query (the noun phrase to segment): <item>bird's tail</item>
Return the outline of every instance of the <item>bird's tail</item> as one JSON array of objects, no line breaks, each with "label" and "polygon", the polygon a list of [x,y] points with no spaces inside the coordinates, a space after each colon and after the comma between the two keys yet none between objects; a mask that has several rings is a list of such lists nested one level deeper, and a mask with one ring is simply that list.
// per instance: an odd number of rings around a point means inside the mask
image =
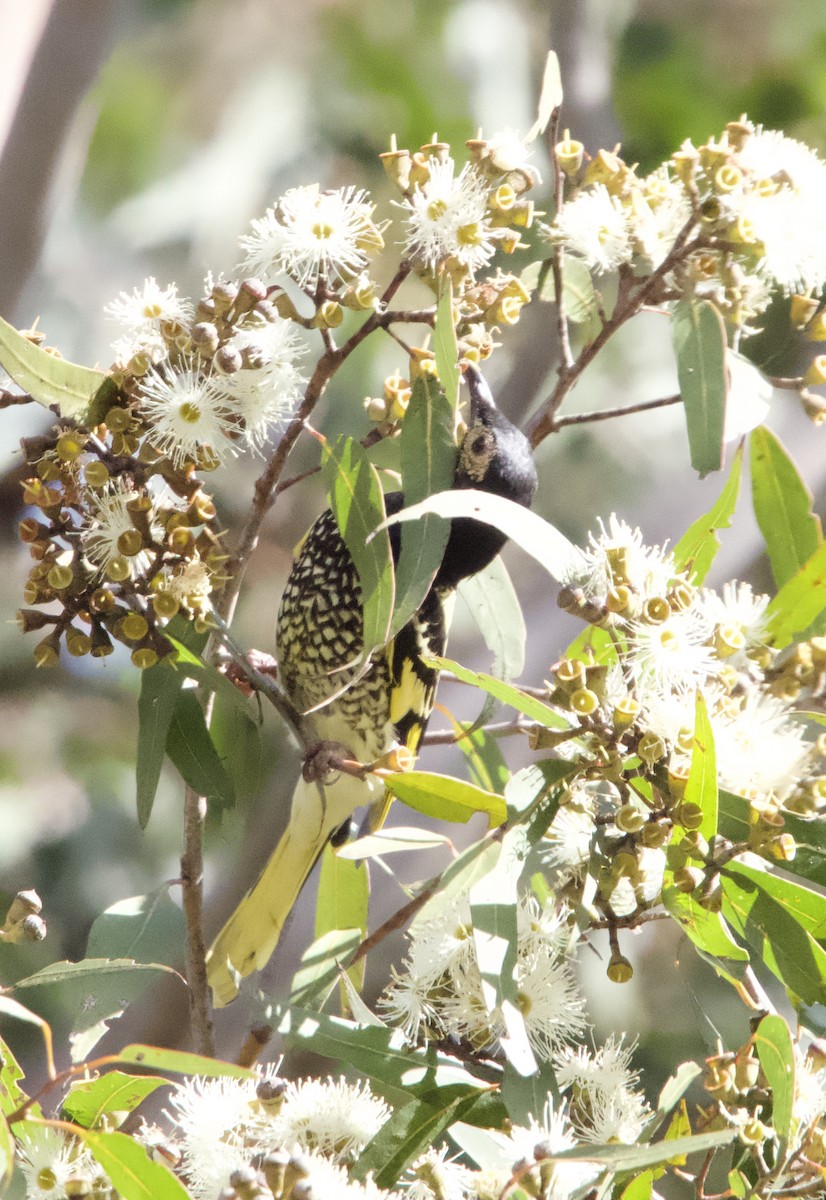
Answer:
[{"label": "bird's tail", "polygon": [[266,964],[276,947],[285,923],[316,860],[331,834],[350,817],[357,806],[371,799],[370,787],[353,777],[342,776],[334,784],[324,786],[299,780],[293,796],[289,823],[257,882],[240,903],[215,940],[207,956],[207,974],[216,1007],[228,1005],[238,994],[240,980]]}]

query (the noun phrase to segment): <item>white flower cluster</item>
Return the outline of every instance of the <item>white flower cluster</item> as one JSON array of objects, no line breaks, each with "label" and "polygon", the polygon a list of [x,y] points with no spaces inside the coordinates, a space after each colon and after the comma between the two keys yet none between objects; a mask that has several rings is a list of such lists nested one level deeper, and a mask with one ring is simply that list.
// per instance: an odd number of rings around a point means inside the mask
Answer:
[{"label": "white flower cluster", "polygon": [[178,297],[175,285],[162,289],[152,277],[130,295],[124,293],[107,310],[128,332],[113,345],[118,359],[112,374],[136,397],[136,417],[143,420],[148,443],[180,469],[189,461],[201,466],[219,465],[245,446],[259,448],[292,412],[304,382],[297,363],[307,349],[297,336],[294,323],[282,318],[266,298],[266,288],[250,279],[240,285],[207,279],[207,296],[196,306]]},{"label": "white flower cluster", "polygon": [[779,287],[786,295],[819,293],[826,282],[826,214],[821,200],[826,184],[826,165],[815,151],[780,132],[756,128],[744,118],[730,124],[718,140],[711,139],[698,148],[687,142],[660,168],[642,178],[615,153],[602,152],[584,166],[583,147],[568,137],[556,147],[557,158],[570,180],[569,193],[547,233],[551,239],[584,262],[598,276],[629,264],[638,278],[659,270],[666,261],[667,300],[691,294],[712,297],[734,326],[748,333],[748,322],[767,307],[772,288]]},{"label": "white flower cluster", "polygon": [[[665,548],[645,546],[641,533],[613,516],[590,541],[560,594],[560,604],[610,634],[599,657],[567,659],[556,664],[548,698],[566,715],[571,737],[558,749],[584,766],[568,783],[561,804],[539,845],[554,887],[578,883],[597,860],[613,864],[601,877],[600,889],[609,912],[620,919],[659,901],[669,845],[676,830],[696,829],[695,814],[680,807],[692,760],[698,695],[703,698],[710,722],[720,786],[751,802],[750,849],[785,862],[794,856],[794,841],[783,829],[783,809],[813,818],[826,807],[826,779],[823,774],[824,738],[814,740],[792,710],[801,694],[820,694],[826,681],[826,640],[817,638],[779,653],[770,647],[767,620],[768,597],[755,594],[747,583],[728,583],[719,591],[694,587]],[[630,763],[627,779],[611,764]]]},{"label": "white flower cluster", "polygon": [[[273,1068],[254,1078],[194,1078],[178,1086],[171,1097],[169,1116],[173,1123],[172,1138],[162,1138],[168,1147],[175,1147],[193,1195],[206,1200],[216,1198],[234,1173],[258,1168],[274,1154],[280,1170],[291,1156],[299,1162],[295,1168],[318,1186],[318,1194],[357,1198],[385,1194],[348,1181],[346,1169],[386,1120],[390,1111],[364,1082],[352,1086],[343,1079],[309,1079],[287,1083],[278,1078]],[[144,1139],[150,1144],[159,1137],[156,1130],[150,1128]],[[325,1189],[327,1182],[336,1186],[328,1193]]]}]

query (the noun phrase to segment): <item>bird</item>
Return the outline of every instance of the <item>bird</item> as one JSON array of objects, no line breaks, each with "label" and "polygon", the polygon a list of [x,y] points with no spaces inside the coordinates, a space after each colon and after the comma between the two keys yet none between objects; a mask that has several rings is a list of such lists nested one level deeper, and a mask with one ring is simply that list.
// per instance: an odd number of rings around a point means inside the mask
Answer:
[{"label": "bird", "polygon": [[[281,601],[276,624],[276,655],[280,680],[293,706],[304,715],[320,744],[335,743],[358,763],[371,764],[397,746],[416,754],[434,704],[438,673],[425,659],[444,655],[453,594],[459,583],[489,566],[508,540],[496,527],[471,518],[453,518],[441,563],[420,607],[390,642],[374,654],[366,670],[360,662],[363,645],[362,596],[358,573],[331,510],[321,514],[301,541]],[[237,996],[241,979],[267,964],[308,874],[328,840],[348,823],[357,807],[368,803],[378,807],[385,793],[378,776],[357,777],[342,772],[333,782],[310,779],[306,767],[293,795],[288,825],[258,880],[223,927],[207,955],[207,973],[216,1007],[223,1007]],[[470,398],[468,426],[460,442],[452,488],[476,488],[530,507],[537,485],[537,474],[529,440],[497,407],[486,381],[474,363],[463,367]],[[405,507],[402,492],[386,494],[385,509],[390,517]],[[391,548],[396,562],[401,549],[398,524],[390,527]]]}]

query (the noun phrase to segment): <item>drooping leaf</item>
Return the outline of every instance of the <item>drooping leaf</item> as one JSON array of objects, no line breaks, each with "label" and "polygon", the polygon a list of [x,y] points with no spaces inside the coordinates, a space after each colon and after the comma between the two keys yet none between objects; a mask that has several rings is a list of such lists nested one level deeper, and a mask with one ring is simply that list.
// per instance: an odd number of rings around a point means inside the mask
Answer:
[{"label": "drooping leaf", "polygon": [[387,519],[387,526],[397,522],[417,521],[430,512],[446,518],[468,517],[493,525],[538,562],[558,581],[566,578],[570,570],[582,561],[582,552],[553,526],[533,512],[506,498],[474,489],[457,489],[435,494],[418,504],[405,508]]},{"label": "drooping leaf", "polygon": [[524,668],[527,630],[517,594],[501,557],[496,557],[488,567],[459,585],[458,594],[467,606],[487,646],[494,655],[490,675],[508,681],[520,676]]},{"label": "drooping leaf", "polygon": [[39,403],[48,408],[57,406],[60,415],[82,422],[88,418],[94,397],[108,379],[102,372],[69,362],[50,353],[32,342],[0,317],[0,363],[12,379]]},{"label": "drooping leaf", "polygon": [[505,786],[510,778],[510,773],[499,745],[497,739],[482,728],[471,729],[470,725],[456,720],[449,716],[458,739],[456,743],[464,755],[473,781],[484,790],[503,794]]},{"label": "drooping leaf", "polygon": [[414,827],[392,827],[384,826],[379,830],[365,835],[337,849],[336,853],[338,858],[354,861],[360,861],[400,852],[419,851],[449,844],[449,839],[443,835]]},{"label": "drooping leaf", "polygon": [[114,1188],[124,1200],[190,1200],[189,1194],[180,1181],[166,1166],[150,1158],[145,1147],[133,1138],[118,1132],[102,1132],[86,1130],[78,1125],[76,1132],[109,1178]]},{"label": "drooping leaf", "polygon": [[657,1104],[657,1108],[651,1123],[652,1133],[674,1109],[681,1100],[692,1083],[704,1073],[701,1064],[690,1061],[681,1064],[665,1083],[660,1093]]},{"label": "drooping leaf", "polygon": [[384,776],[386,789],[411,808],[428,816],[447,821],[465,823],[477,812],[486,813],[492,827],[505,821],[507,813],[505,802],[501,796],[483,790],[472,784],[446,776],[426,772],[410,771]]},{"label": "drooping leaf", "polygon": [[115,1070],[94,1078],[73,1081],[62,1105],[63,1110],[71,1120],[87,1129],[98,1127],[103,1117],[118,1114],[126,1115],[139,1106],[149,1095],[167,1082],[162,1078],[149,1076],[136,1076]]},{"label": "drooping leaf", "polygon": [[[142,673],[138,712],[139,722],[136,767],[138,817],[141,827],[145,828],[150,817],[165,754],[169,728],[186,675],[183,670],[176,669],[175,664],[166,658]],[[198,656],[206,643],[207,634],[196,634],[193,624],[177,616],[170,622],[169,631],[189,650]]]},{"label": "drooping leaf", "polygon": [[10,1182],[14,1165],[15,1151],[15,1141],[5,1115],[0,1110],[0,1187],[4,1187]]},{"label": "drooping leaf", "polygon": [[509,1062],[505,1062],[501,1087],[501,1093],[509,1118],[514,1124],[527,1126],[531,1117],[541,1114],[549,1096],[558,1092],[554,1070],[550,1062],[540,1061],[535,1072],[524,1076]]},{"label": "drooping leaf", "polygon": [[720,547],[720,541],[717,535],[717,530],[729,528],[738,501],[743,455],[743,449],[740,445],[735,454],[728,478],[717,500],[708,513],[697,519],[674,546],[673,555],[678,567],[689,572],[690,581],[697,586],[703,583]]},{"label": "drooping leaf", "polygon": [[[337,931],[356,931],[362,939],[366,934],[370,888],[367,865],[339,857],[332,846],[328,844],[323,851],[315,920],[315,939]],[[365,965],[363,960],[349,971],[349,978],[359,991],[363,983]]]},{"label": "drooping leaf", "polygon": [[[597,295],[591,273],[583,261],[572,256],[566,256],[563,263],[563,285],[562,290],[566,317],[572,323],[588,327],[598,316]],[[551,303],[556,301],[556,291],[554,275],[546,263],[533,262],[521,272],[520,279],[527,290],[532,291],[538,288],[537,299]]]},{"label": "drooping leaf", "polygon": [[755,515],[762,532],[776,585],[781,588],[802,568],[822,542],[821,520],[812,510],[812,495],[800,476],[792,459],[778,438],[764,426],[758,426],[750,435],[752,489]]},{"label": "drooping leaf", "polygon": [[440,290],[436,310],[434,330],[434,352],[438,377],[452,411],[455,415],[459,399],[460,377],[458,347],[454,320],[452,283],[449,276],[445,275],[440,278]]},{"label": "drooping leaf", "polygon": [[781,1144],[781,1154],[788,1144],[791,1135],[795,1092],[795,1059],[792,1037],[787,1021],[779,1015],[771,1014],[763,1018],[753,1036],[753,1041],[772,1094],[772,1124]]},{"label": "drooping leaf", "polygon": [[166,753],[184,780],[198,795],[206,798],[212,808],[221,811],[233,807],[235,803],[234,786],[218,753],[207,726],[202,706],[192,689],[184,689],[178,695],[167,733]]},{"label": "drooping leaf", "polygon": [[[0,1112],[7,1114],[11,1113],[27,1100],[27,1096],[20,1086],[19,1082],[24,1076],[24,1072],[4,1040],[0,1037]],[[34,1022],[30,1022],[29,1018],[35,1016],[16,1001],[11,1001],[11,997],[6,997],[12,1004],[13,1008],[21,1009],[29,1015],[25,1018],[28,1023],[35,1023],[40,1026],[44,1023],[41,1017]],[[14,1010],[6,1014],[15,1016]]]},{"label": "drooping leaf", "polygon": [[542,701],[522,691],[517,687],[483,672],[475,672],[450,659],[441,657],[428,657],[426,661],[441,671],[449,671],[462,681],[488,692],[499,700],[548,728],[563,729],[568,725],[564,717]]},{"label": "drooping leaf", "polygon": [[767,608],[766,615],[771,642],[777,649],[783,649],[792,642],[797,635],[822,633],[824,626],[823,616],[826,611],[826,543],[822,543],[803,566],[780,589]]},{"label": "drooping leaf", "polygon": [[663,904],[681,925],[688,937],[700,951],[715,959],[723,958],[748,963],[749,953],[735,941],[720,913],[708,911],[692,896],[678,890],[672,883],[667,881],[662,891]]},{"label": "drooping leaf", "polygon": [[690,299],[677,301],[671,315],[672,335],[677,361],[678,378],[686,416],[692,466],[702,475],[721,469],[723,458],[723,436],[728,385],[726,366],[726,339],[724,323],[718,309],[708,300]]},{"label": "drooping leaf", "polygon": [[717,833],[718,813],[718,792],[716,758],[713,731],[703,693],[698,690],[696,698],[693,747],[689,775],[685,790],[684,803],[696,805],[702,811],[702,822],[698,830],[708,841]]},{"label": "drooping leaf", "polygon": [[86,950],[87,959],[109,959],[127,958],[144,963],[174,964],[182,960],[186,928],[182,910],[171,900],[166,885],[152,893],[122,900],[111,906],[92,923]]},{"label": "drooping leaf", "polygon": [[[784,812],[784,830],[794,838],[797,849],[794,861],[795,876],[813,883],[822,888],[826,888],[826,823],[821,819],[805,819],[789,812]],[[721,789],[720,796],[720,830],[729,840],[741,842],[749,838],[749,800]]]},{"label": "drooping leaf", "polygon": [[[441,386],[431,375],[420,375],[413,383],[411,399],[402,424],[400,439],[402,486],[407,503],[416,503],[437,492],[451,487],[455,473],[457,450],[454,438],[455,411]],[[450,523],[430,513],[419,523],[402,525],[401,550],[396,572],[395,602],[390,633],[393,637],[420,607],[441,562],[450,531]]]}]

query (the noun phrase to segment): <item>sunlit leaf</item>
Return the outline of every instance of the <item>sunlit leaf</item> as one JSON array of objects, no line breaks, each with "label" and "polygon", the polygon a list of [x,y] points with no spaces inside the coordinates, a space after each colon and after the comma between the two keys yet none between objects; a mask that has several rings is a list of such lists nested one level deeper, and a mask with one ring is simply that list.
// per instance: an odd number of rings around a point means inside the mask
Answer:
[{"label": "sunlit leaf", "polygon": [[685,789],[684,802],[698,807],[702,813],[702,821],[698,831],[709,841],[717,832],[718,812],[718,791],[716,757],[713,730],[702,692],[698,690],[696,698],[693,746],[689,775]]},{"label": "sunlit leaf", "polygon": [[180,961],[184,955],[185,923],[181,909],[173,902],[165,885],[151,894],[124,899],[111,906],[93,922],[89,935],[86,951],[87,958],[109,959],[128,958],[144,963],[163,963],[170,965]]},{"label": "sunlit leaf", "polygon": [[449,671],[463,682],[482,689],[537,722],[549,728],[566,729],[567,723],[564,717],[542,701],[522,691],[517,687],[483,672],[475,672],[450,659],[441,657],[428,657],[426,661],[441,671]]},{"label": "sunlit leaf", "polygon": [[784,584],[770,603],[766,611],[770,640],[776,648],[783,649],[798,635],[809,632],[811,627],[817,622],[811,633],[822,632],[824,626],[823,615],[826,610],[826,543],[822,543],[796,574]]},{"label": "sunlit leaf", "polygon": [[455,413],[459,399],[460,378],[458,346],[454,322],[453,299],[453,286],[448,274],[440,276],[440,290],[436,310],[433,341],[438,378],[444,390],[451,411]]},{"label": "sunlit leaf", "polygon": [[188,1052],[141,1044],[129,1044],[117,1053],[113,1060],[126,1064],[140,1065],[148,1069],[179,1074],[203,1075],[209,1077],[218,1077],[227,1076],[244,1079],[254,1076],[250,1070],[232,1063]]},{"label": "sunlit leaf", "polygon": [[69,1091],[63,1101],[62,1108],[69,1118],[85,1128],[90,1129],[99,1125],[103,1117],[112,1114],[126,1114],[132,1112],[149,1095],[167,1082],[162,1078],[147,1076],[134,1076],[115,1070],[91,1079],[73,1081]]},{"label": "sunlit leaf", "polygon": [[32,342],[0,317],[0,363],[10,377],[39,403],[48,408],[57,406],[60,415],[82,422],[88,417],[93,399],[107,378],[102,372],[69,362],[48,352]]},{"label": "sunlit leaf", "polygon": [[362,930],[352,929],[333,930],[315,939],[302,956],[300,965],[293,977],[290,995],[290,1004],[306,1007],[313,1005],[321,1006],[339,979],[340,965],[349,961],[350,957],[362,940]]},{"label": "sunlit leaf", "polygon": [[821,520],[812,510],[812,495],[800,476],[792,459],[778,438],[763,425],[752,431],[750,436],[752,491],[755,515],[764,538],[776,585],[781,588],[801,569],[822,542]]},{"label": "sunlit leaf", "polygon": [[717,530],[729,528],[738,501],[743,455],[743,449],[740,445],[735,454],[728,478],[716,502],[709,511],[694,522],[676,544],[672,552],[678,568],[688,571],[691,582],[698,586],[704,581],[721,544],[717,534]]},{"label": "sunlit leaf", "polygon": [[[361,939],[366,935],[370,885],[367,866],[338,856],[334,848],[328,844],[322,853],[321,870],[315,916],[315,939],[320,938],[327,934],[339,931],[357,931]],[[360,990],[363,983],[365,965],[363,960],[347,972],[354,986]]]},{"label": "sunlit leaf", "polygon": [[15,1141],[10,1128],[4,1114],[0,1111],[0,1187],[4,1186],[10,1182],[14,1165],[15,1149]]},{"label": "sunlit leaf", "polygon": [[563,99],[563,90],[560,65],[558,57],[554,51],[548,51],[546,58],[537,111],[537,118],[525,138],[525,143],[530,143],[545,131],[555,110],[561,106]]},{"label": "sunlit leaf", "polygon": [[469,783],[451,777],[425,772],[411,771],[386,775],[383,780],[388,791],[410,807],[424,814],[444,821],[465,823],[477,812],[486,813],[491,826],[501,824],[507,816],[505,802],[501,796],[488,792]]},{"label": "sunlit leaf", "polygon": [[399,522],[418,520],[428,513],[436,513],[445,518],[469,517],[492,525],[537,561],[558,581],[565,579],[571,570],[582,563],[582,552],[552,525],[528,509],[504,497],[473,489],[457,489],[439,493],[418,504],[406,508],[388,518],[387,525]]},{"label": "sunlit leaf", "polygon": [[380,830],[363,836],[337,849],[337,858],[358,861],[400,852],[419,851],[449,844],[449,839],[443,835],[413,827],[391,827],[385,826]]},{"label": "sunlit leaf", "polygon": [[85,1130],[78,1126],[77,1133],[111,1181],[113,1187],[124,1200],[190,1200],[189,1194],[180,1181],[166,1166],[150,1158],[145,1147],[133,1138],[118,1132],[101,1132]]},{"label": "sunlit leaf", "polygon": [[717,308],[708,300],[687,299],[676,302],[671,316],[672,334],[677,361],[678,378],[686,416],[692,465],[702,475],[721,469],[723,458],[723,435],[728,384],[726,365],[726,338],[723,320]]},{"label": "sunlit leaf", "polygon": [[783,1147],[787,1146],[791,1135],[795,1089],[795,1057],[791,1033],[787,1021],[779,1015],[770,1014],[763,1018],[753,1036],[753,1041],[772,1095],[772,1125]]}]

